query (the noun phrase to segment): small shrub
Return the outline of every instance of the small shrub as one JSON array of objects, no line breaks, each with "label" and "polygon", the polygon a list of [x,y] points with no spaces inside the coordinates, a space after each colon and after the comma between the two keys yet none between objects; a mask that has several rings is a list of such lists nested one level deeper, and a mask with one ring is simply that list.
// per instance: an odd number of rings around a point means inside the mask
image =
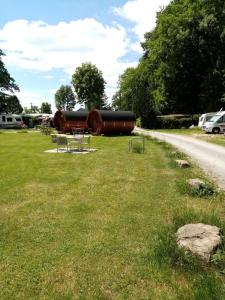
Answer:
[{"label": "small shrub", "polygon": [[216,193],[215,192],[213,185],[209,183],[205,183],[205,185],[200,186],[199,190],[198,188],[190,188],[189,186],[189,193],[193,196],[206,197],[211,196]]},{"label": "small shrub", "polygon": [[142,127],[141,117],[140,119],[139,117],[136,121],[136,126],[138,127]]},{"label": "small shrub", "polygon": [[190,187],[190,186],[185,178],[184,180],[177,180],[176,184],[177,184],[178,191],[183,195],[189,195],[193,197],[204,197],[206,198],[212,196],[216,196],[217,194],[216,188],[215,187],[212,183],[208,182],[206,182],[204,186],[202,186],[198,189],[199,188]]}]

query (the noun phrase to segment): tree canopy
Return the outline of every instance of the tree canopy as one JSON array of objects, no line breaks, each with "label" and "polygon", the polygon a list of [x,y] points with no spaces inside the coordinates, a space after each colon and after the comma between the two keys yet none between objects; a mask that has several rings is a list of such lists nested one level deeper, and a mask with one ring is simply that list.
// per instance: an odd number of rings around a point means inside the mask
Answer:
[{"label": "tree canopy", "polygon": [[55,96],[55,104],[57,109],[66,111],[67,110],[71,111],[75,107],[76,101],[75,96],[71,87],[72,86],[66,85],[61,85],[61,87],[56,91]]},{"label": "tree canopy", "polygon": [[102,108],[106,105],[105,96],[105,81],[102,72],[94,65],[90,63],[83,63],[82,65],[76,68],[75,72],[72,77],[72,83],[74,87],[77,97],[79,104],[84,104],[87,109],[90,110],[93,108],[98,108],[98,109]]},{"label": "tree canopy", "polygon": [[40,111],[42,113],[51,114],[52,113],[51,108],[51,104],[47,103],[49,102],[44,102],[41,104]]},{"label": "tree canopy", "polygon": [[5,106],[5,111],[9,113],[17,114],[21,114],[23,110],[23,108],[20,103],[19,99],[14,95],[10,95],[12,96],[6,96],[5,99],[6,99]]},{"label": "tree canopy", "polygon": [[7,111],[7,101],[11,101],[12,100],[9,96],[16,91],[19,91],[19,89],[15,82],[15,80],[11,77],[4,64],[2,60],[2,57],[4,54],[0,48],[0,112],[3,111]]},{"label": "tree canopy", "polygon": [[210,111],[216,111],[223,106],[225,99],[225,2],[222,0],[210,0],[206,1],[202,0],[174,0],[157,14],[157,20],[155,29],[145,34],[145,39],[142,45],[144,53],[140,59],[139,65],[134,69],[128,69],[120,76],[119,83],[119,88],[113,99],[113,104],[119,108],[126,108],[133,109],[144,120],[146,111],[158,113],[189,113],[191,114]]}]

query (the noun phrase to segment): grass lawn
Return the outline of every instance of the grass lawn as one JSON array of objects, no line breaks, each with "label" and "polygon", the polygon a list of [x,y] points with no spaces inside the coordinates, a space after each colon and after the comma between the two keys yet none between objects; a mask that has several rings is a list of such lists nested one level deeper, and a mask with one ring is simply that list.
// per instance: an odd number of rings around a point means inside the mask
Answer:
[{"label": "grass lawn", "polygon": [[204,131],[201,129],[197,127],[195,127],[193,128],[176,129],[157,129],[153,131],[155,131],[168,133],[179,134],[191,135],[195,134],[200,135],[200,134],[205,135]]},{"label": "grass lawn", "polygon": [[207,266],[190,256],[185,256],[182,251],[178,251],[175,245],[175,233],[178,227],[190,222],[204,222],[221,226],[225,230],[224,198],[222,194],[209,197],[198,197],[186,192],[185,179],[203,175],[194,166],[189,169],[179,169],[172,163],[170,146],[151,140],[147,141],[145,154],[128,153],[128,137],[93,137],[91,145],[99,151],[85,155],[59,154],[43,153],[49,149],[54,148],[50,141],[50,137],[35,133],[4,133],[0,137],[0,163],[1,167],[0,192],[0,299],[164,299],[225,299],[224,278],[225,262],[223,252],[216,256],[213,262]]}]

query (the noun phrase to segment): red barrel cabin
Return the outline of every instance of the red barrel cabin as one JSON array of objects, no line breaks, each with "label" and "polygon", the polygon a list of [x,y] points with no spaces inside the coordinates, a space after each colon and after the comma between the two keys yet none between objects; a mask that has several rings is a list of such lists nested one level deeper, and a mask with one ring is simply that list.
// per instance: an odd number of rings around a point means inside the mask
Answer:
[{"label": "red barrel cabin", "polygon": [[100,110],[94,109],[89,113],[87,121],[88,125],[88,127],[92,129],[92,133],[95,134],[116,134],[123,133],[130,134],[134,128],[136,119],[134,113],[130,111],[110,111]]},{"label": "red barrel cabin", "polygon": [[88,128],[87,124],[87,120],[88,112],[86,111],[57,111],[54,116],[54,122],[55,128],[59,131],[64,133],[71,132],[73,128],[80,128],[84,130],[85,132]]}]

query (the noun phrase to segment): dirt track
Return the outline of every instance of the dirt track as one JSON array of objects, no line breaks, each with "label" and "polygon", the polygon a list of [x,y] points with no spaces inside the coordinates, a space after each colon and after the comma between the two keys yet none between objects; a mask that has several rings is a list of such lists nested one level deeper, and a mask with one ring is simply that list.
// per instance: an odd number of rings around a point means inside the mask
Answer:
[{"label": "dirt track", "polygon": [[135,129],[136,132],[141,132],[142,134],[151,136],[164,141],[171,144],[194,159],[198,164],[216,183],[220,188],[225,190],[225,147],[217,145],[211,144],[207,142],[199,140],[190,136],[157,132],[153,131],[149,131],[141,129]]}]

